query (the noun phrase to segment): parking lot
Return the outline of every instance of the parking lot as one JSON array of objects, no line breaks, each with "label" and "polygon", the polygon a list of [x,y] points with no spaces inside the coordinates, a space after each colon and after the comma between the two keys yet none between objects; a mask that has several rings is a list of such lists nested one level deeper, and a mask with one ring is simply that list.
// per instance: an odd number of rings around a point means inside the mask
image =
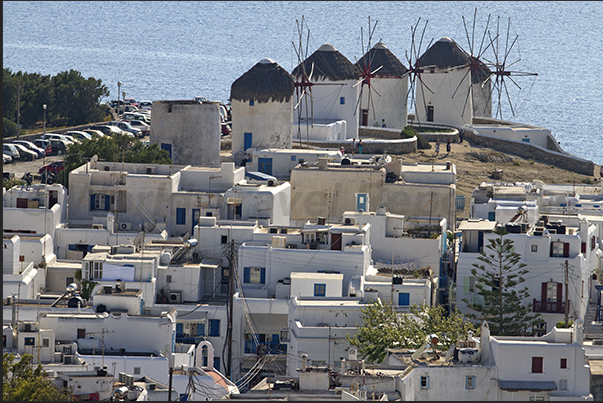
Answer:
[{"label": "parking lot", "polygon": [[64,159],[62,155],[56,155],[54,156],[50,156],[43,158],[37,159],[33,161],[15,161],[9,164],[3,165],[3,172],[8,172],[11,174],[11,178],[21,179],[25,173],[30,172],[34,177],[34,183],[40,183],[40,177],[38,174],[39,169],[43,166],[49,164],[54,161],[60,160]]}]

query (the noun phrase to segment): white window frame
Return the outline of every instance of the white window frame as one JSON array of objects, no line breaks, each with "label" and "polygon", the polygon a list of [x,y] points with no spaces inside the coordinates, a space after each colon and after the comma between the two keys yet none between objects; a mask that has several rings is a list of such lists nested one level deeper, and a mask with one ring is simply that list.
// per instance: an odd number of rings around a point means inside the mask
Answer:
[{"label": "white window frame", "polygon": [[105,199],[106,195],[104,194],[95,194],[95,210],[105,210]]},{"label": "white window frame", "polygon": [[467,375],[466,377],[465,388],[468,389],[475,389],[475,376],[471,375]]},{"label": "white window frame", "polygon": [[429,376],[425,375],[420,377],[420,389],[429,389]]}]

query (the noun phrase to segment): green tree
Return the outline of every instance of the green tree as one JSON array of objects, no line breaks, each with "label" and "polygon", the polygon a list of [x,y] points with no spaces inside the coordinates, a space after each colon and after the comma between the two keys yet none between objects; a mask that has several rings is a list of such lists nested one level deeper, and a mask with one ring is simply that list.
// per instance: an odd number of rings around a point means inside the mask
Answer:
[{"label": "green tree", "polygon": [[439,346],[442,350],[446,350],[455,343],[470,330],[477,334],[477,329],[473,324],[463,318],[460,312],[456,311],[447,317],[445,308],[441,306],[410,305],[410,314],[399,313],[392,303],[384,303],[379,300],[369,304],[361,310],[362,323],[358,324],[358,331],[352,336],[347,335],[346,339],[352,346],[357,347],[360,354],[367,362],[374,363],[384,362],[387,348],[419,348],[425,341],[427,336],[431,334],[437,334],[441,342]]},{"label": "green tree", "polygon": [[72,395],[71,390],[58,390],[48,378],[41,364],[34,367],[31,363],[33,356],[28,354],[23,355],[21,359],[17,362],[14,361],[15,355],[4,352],[3,357],[3,401],[68,401],[72,400]]},{"label": "green tree", "polygon": [[91,77],[86,79],[82,76],[80,72],[72,69],[72,70],[62,72],[51,78],[51,84],[53,92],[53,102],[51,103],[50,116],[52,122],[57,126],[67,125],[71,126],[83,124],[95,121],[101,121],[105,115],[100,105],[100,99],[105,96],[109,96],[109,90],[101,81]]},{"label": "green tree", "polygon": [[57,181],[68,188],[68,173],[87,162],[96,154],[99,161],[134,163],[165,164],[171,164],[171,160],[168,151],[160,149],[157,143],[146,146],[138,139],[129,136],[121,135],[116,136],[107,136],[84,141],[70,145],[66,151],[65,166],[65,170],[60,173]]},{"label": "green tree", "polygon": [[488,243],[478,258],[483,264],[474,263],[471,273],[475,280],[476,293],[482,297],[482,301],[475,303],[467,298],[462,299],[468,305],[466,306],[477,313],[466,313],[466,318],[487,322],[493,335],[529,335],[533,334],[532,328],[540,315],[532,312],[532,303],[524,304],[524,300],[529,298],[528,287],[519,287],[526,279],[522,276],[529,272],[525,268],[526,263],[520,263],[521,255],[514,251],[514,242],[505,236],[509,232],[503,227],[499,227],[493,232],[499,237],[492,239],[488,239]]}]

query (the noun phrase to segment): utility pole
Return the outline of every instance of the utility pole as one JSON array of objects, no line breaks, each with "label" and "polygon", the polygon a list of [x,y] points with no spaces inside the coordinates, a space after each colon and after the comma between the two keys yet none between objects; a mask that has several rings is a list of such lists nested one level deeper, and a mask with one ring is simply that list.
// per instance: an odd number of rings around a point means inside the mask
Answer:
[{"label": "utility pole", "polygon": [[569,327],[568,326],[568,318],[569,310],[568,303],[569,305],[568,293],[569,289],[568,280],[568,260],[565,260],[564,266],[565,286],[565,328]]},{"label": "utility pole", "polygon": [[229,254],[229,310],[228,333],[229,336],[228,341],[228,370],[227,375],[230,380],[232,376],[232,349],[233,327],[233,308],[234,280],[234,276],[235,246],[235,242],[231,239],[230,243]]},{"label": "utility pole", "polygon": [[173,372],[173,368],[171,366],[169,369],[169,384],[168,389],[169,387],[168,396],[168,401],[171,401],[172,385]]}]

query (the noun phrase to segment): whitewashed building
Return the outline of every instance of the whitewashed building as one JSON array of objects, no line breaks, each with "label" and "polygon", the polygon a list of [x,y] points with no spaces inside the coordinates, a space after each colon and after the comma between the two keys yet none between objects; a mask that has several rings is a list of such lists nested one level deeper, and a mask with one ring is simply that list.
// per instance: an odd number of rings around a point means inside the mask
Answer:
[{"label": "whitewashed building", "polygon": [[291,173],[292,195],[291,200],[291,223],[299,225],[310,219],[314,219],[319,216],[329,219],[342,216],[345,211],[374,211],[376,206],[386,206],[390,213],[424,218],[433,222],[439,222],[439,218],[445,218],[452,229],[456,226],[455,209],[456,181],[456,167],[452,164],[415,164],[404,165],[398,160],[382,164],[344,165],[328,164],[326,160],[317,166],[296,166]]},{"label": "whitewashed building", "polygon": [[232,129],[232,149],[233,155],[244,152],[250,148],[263,148],[267,147],[280,148],[291,148],[292,136],[292,120],[294,81],[292,76],[274,61],[269,59],[263,59],[232,83],[231,90],[232,114],[236,123]]},{"label": "whitewashed building", "polygon": [[153,102],[153,122],[151,126],[150,139],[151,144],[159,144],[160,149],[167,150],[174,165],[210,166],[220,166],[220,146],[221,128],[219,102],[200,102],[193,100],[164,100]]},{"label": "whitewashed building", "polygon": [[393,128],[401,130],[407,125],[408,70],[400,61],[382,42],[379,42],[354,64],[360,70],[364,81],[360,84],[361,96],[356,113],[360,126],[376,126],[381,127],[384,122],[387,128]]},{"label": "whitewashed building", "polygon": [[319,159],[324,158],[334,162],[341,162],[343,156],[339,150],[319,149],[296,149],[258,148],[254,148],[247,150],[251,157],[251,161],[246,164],[246,171],[255,171],[264,173],[275,177],[280,180],[289,180],[291,176],[291,171],[296,165],[306,163],[312,165],[318,163]]},{"label": "whitewashed building", "polygon": [[[565,318],[565,310],[567,304],[569,318],[573,320],[584,319],[587,308],[593,272],[598,262],[596,234],[597,227],[583,218],[572,223],[556,223],[540,221],[534,226],[508,224],[505,226],[510,233],[503,238],[513,240],[515,252],[521,255],[520,263],[525,263],[529,274],[523,276],[526,280],[521,286],[528,286],[529,300],[523,301],[525,305],[532,304],[534,312],[540,313],[542,321],[537,333],[542,334]],[[467,304],[462,300],[466,298],[474,303],[481,301],[481,296],[476,293],[475,284],[476,279],[471,273],[474,264],[482,264],[478,259],[480,251],[489,252],[486,248],[489,239],[495,239],[500,237],[492,232],[497,228],[497,222],[472,219],[461,222],[459,229],[463,235],[457,262],[456,305],[461,312],[468,312]]]},{"label": "whitewashed building", "polygon": [[[342,137],[335,140],[344,140],[357,137],[359,122],[358,115],[354,113],[359,95],[359,86],[354,86],[361,76],[359,70],[331,44],[324,44],[292,71],[292,75],[295,79],[297,89],[294,99],[295,104],[301,109],[293,111],[294,118],[293,123],[294,136],[300,139],[313,138],[313,133],[308,134],[306,130],[312,131],[312,120],[325,124],[338,121],[345,121],[346,125]],[[298,127],[305,121],[306,127],[302,126],[298,134]],[[305,89],[308,95],[301,95]]]}]

